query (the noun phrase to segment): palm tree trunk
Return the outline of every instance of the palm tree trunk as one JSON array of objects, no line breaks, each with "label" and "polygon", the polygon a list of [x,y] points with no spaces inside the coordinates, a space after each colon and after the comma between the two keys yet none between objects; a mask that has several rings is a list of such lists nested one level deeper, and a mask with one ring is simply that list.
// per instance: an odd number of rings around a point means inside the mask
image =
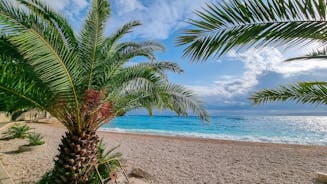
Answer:
[{"label": "palm tree trunk", "polygon": [[97,162],[97,149],[99,141],[99,137],[96,135],[95,131],[86,131],[78,135],[68,132],[63,136],[61,144],[59,146],[59,155],[56,156],[54,169],[53,170],[52,181],[59,184],[63,183],[78,184],[82,184],[87,183],[90,172],[92,168]]}]

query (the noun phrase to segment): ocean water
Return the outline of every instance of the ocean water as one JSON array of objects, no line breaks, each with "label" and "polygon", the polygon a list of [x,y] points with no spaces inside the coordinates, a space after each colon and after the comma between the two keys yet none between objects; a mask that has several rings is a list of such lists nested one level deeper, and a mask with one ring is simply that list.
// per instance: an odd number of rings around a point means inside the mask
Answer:
[{"label": "ocean water", "polygon": [[159,116],[150,117],[148,116],[125,116],[123,117],[118,117],[109,123],[102,126],[102,130],[122,132],[127,132],[147,134],[153,134],[177,136],[182,136],[206,138],[232,140],[281,143],[302,144],[327,145],[327,116],[213,116],[210,123],[203,123],[196,117]]}]

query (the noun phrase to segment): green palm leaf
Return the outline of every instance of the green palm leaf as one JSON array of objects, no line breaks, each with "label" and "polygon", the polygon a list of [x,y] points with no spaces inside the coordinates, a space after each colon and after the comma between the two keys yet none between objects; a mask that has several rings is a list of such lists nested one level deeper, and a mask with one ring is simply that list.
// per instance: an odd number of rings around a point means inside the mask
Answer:
[{"label": "green palm leaf", "polygon": [[185,30],[182,36],[178,38],[177,45],[187,45],[183,55],[190,56],[194,61],[205,60],[212,56],[220,56],[235,47],[241,48],[251,46],[264,46],[270,44],[284,45],[288,44],[289,46],[307,43],[314,41],[326,42],[327,37],[326,10],[326,5],[325,1],[308,0],[304,1],[300,0],[250,0],[246,1],[232,0],[228,2],[208,4],[206,8],[201,11],[196,12],[199,19],[188,21],[194,26]]},{"label": "green palm leaf", "polygon": [[12,112],[23,109],[28,109],[36,107],[43,110],[47,109],[50,105],[48,102],[53,98],[52,94],[48,92],[47,86],[34,75],[31,67],[11,57],[1,56],[0,59],[0,70],[1,74],[0,79],[0,90],[1,106],[5,109],[2,109],[3,111]]},{"label": "green palm leaf", "polygon": [[63,38],[64,42],[66,42],[67,46],[73,49],[73,48],[77,47],[78,43],[74,31],[67,21],[62,15],[57,12],[53,10],[48,6],[43,3],[39,0],[17,0],[17,1],[26,6],[38,16],[38,18],[41,18],[49,23],[49,25],[53,26],[59,32],[60,32]]},{"label": "green palm leaf", "polygon": [[304,60],[321,59],[327,59],[327,48],[323,48],[321,49],[317,49],[308,54],[304,56],[296,57],[287,59],[286,61]]},{"label": "green palm leaf", "polygon": [[282,86],[276,89],[266,90],[264,90],[257,92],[253,95],[252,94],[251,100],[256,104],[271,102],[280,101],[287,101],[291,100],[300,103],[322,104],[326,105],[327,103],[327,83],[325,82],[301,82],[294,85],[288,86]]},{"label": "green palm leaf", "polygon": [[0,23],[3,24],[2,30],[6,33],[8,40],[17,47],[20,52],[29,63],[33,66],[34,72],[38,73],[39,78],[45,83],[47,83],[51,92],[55,94],[59,101],[64,101],[68,103],[66,107],[75,109],[77,116],[77,125],[79,126],[80,122],[79,117],[79,101],[77,92],[75,88],[75,84],[78,83],[80,71],[77,62],[77,53],[70,50],[61,42],[61,36],[55,28],[48,26],[43,22],[42,22],[32,13],[28,14],[21,9],[17,8],[11,3],[7,1],[2,1],[0,4]]},{"label": "green palm leaf", "polygon": [[105,24],[110,14],[110,7],[108,1],[104,0],[92,0],[92,8],[89,13],[85,21],[84,26],[81,32],[81,38],[80,49],[81,57],[86,60],[84,64],[86,70],[84,75],[88,75],[88,80],[86,81],[88,89],[92,88],[92,83],[94,70],[96,63],[98,54],[102,45],[104,41],[103,31],[104,33]]}]

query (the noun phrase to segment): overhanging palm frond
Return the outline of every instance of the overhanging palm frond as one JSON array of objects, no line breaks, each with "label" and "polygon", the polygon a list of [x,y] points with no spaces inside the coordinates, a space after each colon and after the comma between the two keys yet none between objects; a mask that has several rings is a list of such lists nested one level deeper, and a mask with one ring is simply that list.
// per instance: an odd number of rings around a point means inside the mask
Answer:
[{"label": "overhanging palm frond", "polygon": [[33,11],[38,17],[38,18],[42,18],[43,20],[48,21],[48,23],[59,31],[63,37],[64,40],[68,45],[72,49],[77,47],[78,43],[74,31],[65,18],[59,13],[55,11],[45,4],[43,3],[39,0],[16,0],[19,2],[29,8],[29,10]]},{"label": "overhanging palm frond", "polygon": [[268,89],[257,92],[250,98],[253,102],[255,104],[256,104],[279,101],[295,101],[298,103],[325,104],[326,106],[327,102],[327,83],[325,82],[302,82],[297,84],[289,86],[283,86],[276,89]]},{"label": "overhanging palm frond", "polygon": [[[5,56],[9,57],[13,59],[14,58],[20,60],[24,59],[23,58],[23,56],[21,56],[17,48],[9,42],[9,40],[3,35],[1,36],[0,37],[0,49],[2,57]],[[5,62],[5,60],[3,57],[2,62]],[[12,60],[7,61],[10,62],[12,62]]]},{"label": "overhanging palm frond", "polygon": [[320,59],[324,60],[327,59],[327,47],[325,47],[321,49],[317,49],[308,54],[304,56],[301,56],[287,59],[286,61],[290,61],[303,60]]},{"label": "overhanging palm frond", "polygon": [[201,11],[195,12],[200,20],[189,20],[193,27],[185,30],[182,36],[178,38],[177,45],[188,45],[184,51],[184,55],[189,56],[195,61],[206,60],[212,56],[220,56],[235,47],[254,46],[264,46],[270,44],[283,44],[294,45],[306,43],[313,41],[327,42],[326,6],[326,2],[322,0],[267,0],[250,0],[246,1],[236,0],[232,0],[221,3],[214,3],[208,4],[206,8]]},{"label": "overhanging palm frond", "polygon": [[2,30],[11,44],[15,46],[33,68],[33,72],[35,72],[42,81],[42,82],[47,84],[51,93],[55,94],[58,101],[63,101],[67,104],[67,108],[74,109],[77,116],[76,124],[79,125],[79,104],[78,93],[75,87],[76,83],[78,83],[80,72],[78,63],[77,53],[68,49],[61,40],[61,34],[53,27],[48,25],[44,22],[36,17],[36,15],[30,12],[28,13],[23,9],[18,8],[10,2],[5,0],[0,2],[0,22],[2,26]]},{"label": "overhanging palm frond", "polygon": [[19,2],[29,8],[29,10],[36,14],[38,18],[42,18],[44,21],[48,21],[49,25],[50,25],[57,29],[61,34],[64,40],[68,44],[67,46],[73,49],[77,47],[78,43],[73,29],[69,24],[65,18],[60,14],[47,5],[43,3],[39,0],[16,0]]},{"label": "overhanging palm frond", "polygon": [[42,83],[42,81],[35,76],[30,66],[22,62],[10,57],[4,56],[0,56],[0,92],[1,106],[7,109],[7,112],[12,112],[24,109],[37,108],[52,111],[48,108],[52,105],[48,102],[51,102],[53,97],[46,84]]}]

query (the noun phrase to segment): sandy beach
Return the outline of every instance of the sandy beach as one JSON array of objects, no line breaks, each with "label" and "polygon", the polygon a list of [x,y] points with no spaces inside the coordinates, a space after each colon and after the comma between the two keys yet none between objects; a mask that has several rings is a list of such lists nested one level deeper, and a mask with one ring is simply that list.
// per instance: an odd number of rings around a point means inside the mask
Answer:
[{"label": "sandy beach", "polygon": [[[263,143],[258,143],[188,138],[142,135],[121,133],[103,132],[99,132],[99,136],[103,137],[106,144],[109,148],[120,145],[119,151],[123,153],[128,165],[127,169],[128,173],[132,168],[140,168],[152,175],[153,179],[147,181],[147,183],[180,184],[195,184],[199,183],[214,184],[258,183],[281,184],[302,183],[304,184],[315,183],[316,171],[320,171],[327,172],[327,147],[321,146],[309,146]],[[64,133],[64,129],[61,125],[45,124],[36,124],[34,123],[30,125],[45,136],[46,144],[42,149],[36,151],[20,153],[15,152],[20,145],[26,144],[26,140],[20,140],[0,141],[0,147],[2,163],[16,182],[31,183],[35,183],[43,174],[46,171],[52,167],[52,159],[56,154],[61,135]]]}]

